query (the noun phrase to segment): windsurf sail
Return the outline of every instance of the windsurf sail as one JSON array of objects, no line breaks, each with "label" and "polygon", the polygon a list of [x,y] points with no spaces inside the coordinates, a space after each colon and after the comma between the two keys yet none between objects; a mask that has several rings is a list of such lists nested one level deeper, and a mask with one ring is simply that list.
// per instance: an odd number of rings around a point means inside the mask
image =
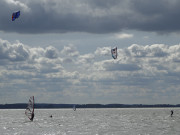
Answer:
[{"label": "windsurf sail", "polygon": [[73,110],[76,111],[76,105],[73,105]]},{"label": "windsurf sail", "polygon": [[112,49],[111,48],[111,53],[113,58],[116,59],[117,59],[117,47],[116,47]]},{"label": "windsurf sail", "polygon": [[27,107],[25,111],[25,115],[31,120],[33,120],[34,114],[34,96],[31,96],[28,102],[28,103]]}]

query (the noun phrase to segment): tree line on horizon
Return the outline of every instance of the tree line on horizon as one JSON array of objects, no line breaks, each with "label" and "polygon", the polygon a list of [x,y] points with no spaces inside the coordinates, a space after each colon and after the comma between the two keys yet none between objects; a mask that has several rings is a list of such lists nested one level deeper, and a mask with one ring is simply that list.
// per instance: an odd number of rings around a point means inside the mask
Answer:
[{"label": "tree line on horizon", "polygon": [[[43,109],[54,108],[58,109],[59,108],[73,108],[74,105],[77,107],[75,108],[149,108],[153,107],[151,108],[164,107],[180,107],[180,104],[173,105],[171,104],[157,104],[149,105],[145,104],[55,104],[41,103],[37,103],[36,105],[35,103],[35,108]],[[25,103],[17,103],[15,104],[0,104],[0,109],[23,109],[27,107],[27,104]]]}]

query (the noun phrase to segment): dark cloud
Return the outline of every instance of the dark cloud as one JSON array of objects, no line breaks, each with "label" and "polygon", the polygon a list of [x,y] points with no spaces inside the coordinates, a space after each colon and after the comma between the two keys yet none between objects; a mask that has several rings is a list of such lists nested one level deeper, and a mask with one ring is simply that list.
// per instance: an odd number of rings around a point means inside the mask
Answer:
[{"label": "dark cloud", "polygon": [[164,32],[166,32],[179,31],[180,27],[178,24],[180,21],[180,19],[178,18],[180,11],[180,9],[178,8],[180,4],[180,1],[174,0],[175,1],[163,0],[156,1],[154,0],[150,1],[146,0],[144,1],[136,0],[131,2],[131,6],[133,9],[135,17],[137,17],[137,21],[135,20],[134,19],[134,24],[131,24],[130,27],[133,28],[140,30],[147,31]]},{"label": "dark cloud", "polygon": [[[55,1],[41,0],[37,1],[33,0],[25,1],[21,0],[8,2],[9,1],[2,0],[0,3],[1,7],[0,12],[1,21],[0,19],[0,30],[8,32],[27,33],[54,33],[77,32],[100,33],[107,33],[118,32],[124,29],[132,29],[144,31],[153,31],[161,33],[170,32],[179,32],[180,28],[180,21],[179,16],[180,12],[179,5],[180,7],[180,2],[176,0],[171,1],[167,0],[150,0],[152,1],[146,0],[143,1],[139,0],[125,0],[119,1],[115,0],[111,1],[107,0],[85,0],[70,1],[62,0],[64,1],[53,0]],[[11,20],[11,15],[14,10],[21,10],[21,17],[13,22]]]}]

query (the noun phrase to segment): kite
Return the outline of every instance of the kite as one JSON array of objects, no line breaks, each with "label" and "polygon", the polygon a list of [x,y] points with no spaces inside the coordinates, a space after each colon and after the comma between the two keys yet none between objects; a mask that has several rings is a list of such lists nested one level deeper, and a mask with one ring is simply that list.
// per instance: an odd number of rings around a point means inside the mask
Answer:
[{"label": "kite", "polygon": [[111,53],[113,58],[116,59],[117,59],[117,47],[116,47],[112,49],[111,48]]},{"label": "kite", "polygon": [[13,12],[12,17],[12,21],[13,21],[18,18],[19,18],[20,14],[20,11],[16,11],[18,12]]}]

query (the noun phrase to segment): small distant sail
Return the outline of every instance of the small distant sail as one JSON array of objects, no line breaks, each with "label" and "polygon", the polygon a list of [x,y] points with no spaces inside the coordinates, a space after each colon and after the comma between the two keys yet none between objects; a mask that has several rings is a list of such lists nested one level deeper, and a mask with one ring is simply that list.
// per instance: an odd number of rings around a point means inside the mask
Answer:
[{"label": "small distant sail", "polygon": [[116,47],[112,49],[111,48],[111,53],[113,58],[116,59],[117,59],[117,47]]},{"label": "small distant sail", "polygon": [[28,102],[28,103],[27,107],[25,111],[25,115],[32,121],[34,116],[34,96],[31,96]]},{"label": "small distant sail", "polygon": [[76,111],[76,105],[73,105],[73,110]]},{"label": "small distant sail", "polygon": [[13,21],[18,18],[19,18],[20,14],[20,11],[16,11],[18,12],[13,12],[12,15],[12,21]]}]

